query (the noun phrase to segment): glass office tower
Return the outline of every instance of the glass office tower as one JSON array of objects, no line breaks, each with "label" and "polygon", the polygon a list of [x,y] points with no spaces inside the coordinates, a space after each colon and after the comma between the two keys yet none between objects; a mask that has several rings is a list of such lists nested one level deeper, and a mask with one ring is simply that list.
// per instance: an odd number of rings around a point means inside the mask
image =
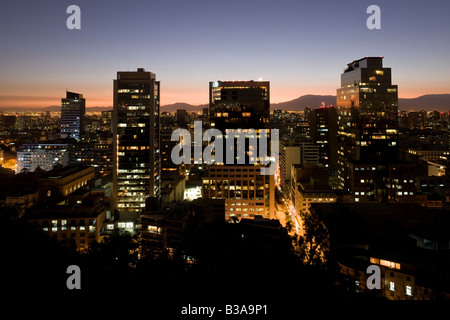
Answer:
[{"label": "glass office tower", "polygon": [[[362,183],[366,188],[362,191],[365,198],[374,200],[379,198],[378,190],[380,190],[387,164],[398,161],[398,86],[392,84],[391,75],[391,68],[383,68],[383,57],[366,57],[349,63],[341,77],[341,88],[337,89],[338,125],[338,187],[355,193],[351,181],[355,174],[354,170],[358,171],[358,184]],[[361,172],[367,170],[368,167],[370,172],[360,176]]]},{"label": "glass office tower", "polygon": [[159,101],[160,85],[153,73],[145,71],[142,67],[132,72],[117,72],[117,78],[114,83],[113,133],[114,141],[114,186],[117,197],[117,208],[121,211],[139,211],[145,208],[145,202],[148,197],[160,198],[161,171],[160,162],[160,106]]},{"label": "glass office tower", "polygon": [[66,98],[61,98],[61,133],[66,135],[70,138],[74,138],[79,141],[84,130],[85,104],[85,100],[82,94],[71,92],[66,91]]}]

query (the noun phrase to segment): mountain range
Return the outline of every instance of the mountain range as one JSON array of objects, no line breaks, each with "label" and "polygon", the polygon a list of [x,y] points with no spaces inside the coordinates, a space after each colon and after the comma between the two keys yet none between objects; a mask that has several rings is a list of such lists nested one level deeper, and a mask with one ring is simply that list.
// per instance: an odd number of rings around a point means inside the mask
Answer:
[{"label": "mountain range", "polygon": [[[429,110],[448,111],[450,110],[450,94],[431,94],[417,97],[418,98],[399,98],[399,109],[409,111]],[[271,109],[278,109],[288,111],[303,111],[305,107],[318,108],[323,104],[327,106],[331,105],[336,106],[336,96],[330,95],[304,95],[289,101],[278,103],[271,103]],[[200,111],[208,106],[207,104],[199,105],[192,105],[184,103],[176,103],[168,105],[161,106],[161,110],[171,112],[181,109],[185,109],[187,111]]]},{"label": "mountain range", "polygon": [[[399,109],[409,111],[429,110],[450,111],[450,94],[430,94],[417,97],[418,98],[399,98]],[[331,105],[336,106],[336,96],[330,95],[303,95],[298,98],[284,102],[271,104],[271,109],[278,109],[288,111],[303,111],[305,107],[317,108],[324,104],[327,106]],[[180,102],[177,103],[161,106],[161,111],[173,112],[179,109],[183,109],[189,112],[196,111],[200,111],[204,108],[208,108],[208,104],[196,105]],[[43,112],[48,111],[55,112],[60,111],[61,106],[48,106],[50,107],[37,108],[0,107],[0,111],[41,111]],[[109,110],[113,107],[88,107],[85,111],[92,112],[96,112]]]}]

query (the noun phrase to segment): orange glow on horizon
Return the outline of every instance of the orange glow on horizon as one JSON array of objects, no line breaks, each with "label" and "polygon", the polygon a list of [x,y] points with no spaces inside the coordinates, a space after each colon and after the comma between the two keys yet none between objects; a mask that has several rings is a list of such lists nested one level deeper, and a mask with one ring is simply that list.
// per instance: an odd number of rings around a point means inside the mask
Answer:
[{"label": "orange glow on horizon", "polygon": [[[43,96],[0,96],[0,108],[5,107],[30,108],[44,108],[50,106],[60,106],[64,92],[58,97],[50,98],[49,95]],[[178,103],[185,103],[193,105],[203,105],[208,104],[208,91],[203,89],[197,91],[177,90],[162,92],[160,100],[162,106]],[[304,90],[294,90],[293,88],[283,89],[282,87],[276,88],[271,87],[271,103],[275,104],[290,101],[298,98],[303,95],[336,95],[336,89],[310,90],[307,92],[301,92]],[[113,103],[112,93],[105,93],[92,96],[88,93],[84,93],[79,89],[79,93],[83,93],[86,100],[86,107],[112,107]],[[426,92],[422,87],[421,90],[399,90],[400,98],[416,98],[422,95],[429,94],[448,94],[448,88],[441,88],[441,90],[432,90],[435,92]]]}]

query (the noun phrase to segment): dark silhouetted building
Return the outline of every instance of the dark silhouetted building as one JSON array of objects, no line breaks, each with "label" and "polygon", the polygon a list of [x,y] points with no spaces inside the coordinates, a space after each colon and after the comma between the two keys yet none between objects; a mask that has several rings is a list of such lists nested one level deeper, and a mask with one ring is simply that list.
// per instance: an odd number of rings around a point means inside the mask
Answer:
[{"label": "dark silhouetted building", "polygon": [[330,170],[337,170],[337,111],[335,107],[320,107],[320,108],[311,110],[309,117],[310,129],[310,134],[313,141],[319,148],[319,162]]}]

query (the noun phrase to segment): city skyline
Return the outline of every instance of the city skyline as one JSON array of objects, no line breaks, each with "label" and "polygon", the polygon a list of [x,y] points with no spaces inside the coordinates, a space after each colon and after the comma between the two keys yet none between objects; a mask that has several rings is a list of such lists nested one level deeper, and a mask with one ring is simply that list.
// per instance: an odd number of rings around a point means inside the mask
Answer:
[{"label": "city skyline", "polygon": [[392,300],[450,300],[450,75],[448,30],[450,3],[443,0],[418,1],[320,0],[307,2],[296,0],[162,1],[134,0],[126,2],[48,0],[43,3],[27,0],[2,3],[0,22],[0,228],[5,257],[2,267],[6,297],[23,305],[59,306],[58,297],[83,308],[87,300],[94,309],[115,310],[117,302],[131,315],[136,308],[157,319],[173,319],[186,316],[255,315],[277,319],[297,318],[310,313],[322,318],[331,303],[369,303],[377,308]]},{"label": "city skyline", "polygon": [[[367,56],[384,56],[387,64],[396,68],[392,78],[399,86],[399,98],[413,98],[426,94],[438,94],[449,93],[450,82],[446,76],[450,70],[445,55],[450,46],[446,39],[450,24],[445,14],[450,5],[443,1],[435,1],[426,6],[415,1],[390,3],[385,1],[377,3],[381,9],[381,30],[369,30],[366,26],[368,1],[337,3],[326,1],[303,4],[288,1],[281,3],[262,2],[232,3],[222,7],[219,2],[207,3],[200,1],[193,4],[178,2],[150,4],[137,0],[126,6],[80,1],[76,3],[81,9],[81,30],[70,30],[66,28],[68,2],[23,3],[29,10],[19,10],[16,4],[6,2],[1,19],[3,28],[0,33],[4,46],[1,69],[3,76],[1,80],[0,107],[43,107],[59,105],[60,94],[66,90],[84,93],[88,107],[99,106],[112,107],[111,82],[117,70],[134,70],[140,66],[161,75],[161,106],[181,102],[197,105],[206,104],[208,100],[207,82],[218,80],[263,80],[272,82],[272,104],[288,101],[305,94],[334,95],[339,82],[337,75],[345,69],[344,61]],[[139,23],[122,24],[123,18],[131,17]],[[229,10],[238,5],[240,10]],[[133,44],[132,50],[128,47],[126,43]]]}]

